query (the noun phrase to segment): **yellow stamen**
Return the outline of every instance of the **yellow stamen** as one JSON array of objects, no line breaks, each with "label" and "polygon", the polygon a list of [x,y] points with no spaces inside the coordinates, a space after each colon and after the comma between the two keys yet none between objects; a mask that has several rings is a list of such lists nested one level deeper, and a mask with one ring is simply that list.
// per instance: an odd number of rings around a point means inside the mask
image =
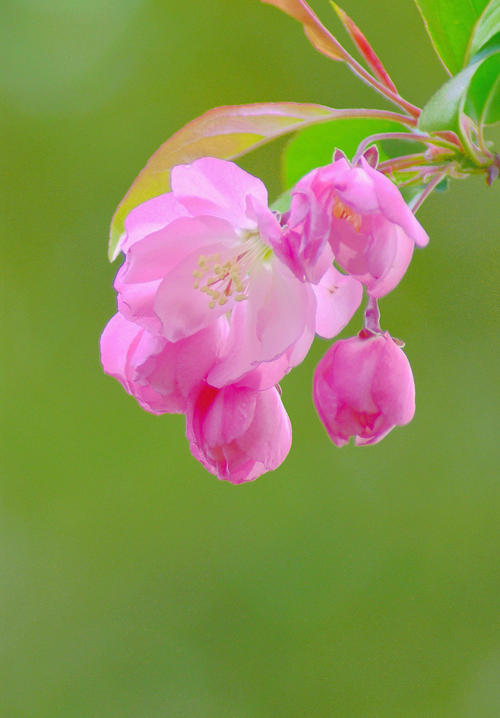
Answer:
[{"label": "yellow stamen", "polygon": [[209,308],[225,305],[231,297],[236,301],[243,301],[248,298],[246,291],[248,279],[251,271],[255,264],[267,260],[272,254],[272,250],[262,242],[257,232],[247,230],[241,233],[241,243],[236,249],[236,254],[225,261],[221,262],[220,254],[208,255],[199,255],[197,262],[197,267],[193,272],[193,288],[210,296]]},{"label": "yellow stamen", "polygon": [[361,228],[362,219],[360,215],[346,205],[337,198],[335,197],[333,207],[333,216],[338,219],[342,219],[348,221],[352,226],[358,234]]}]

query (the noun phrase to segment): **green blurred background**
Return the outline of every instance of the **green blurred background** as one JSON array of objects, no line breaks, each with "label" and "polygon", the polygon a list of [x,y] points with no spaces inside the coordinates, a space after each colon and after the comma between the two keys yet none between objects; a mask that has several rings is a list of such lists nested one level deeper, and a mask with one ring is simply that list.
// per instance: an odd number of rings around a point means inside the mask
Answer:
[{"label": "green blurred background", "polygon": [[[214,105],[267,100],[315,101],[338,106],[384,106],[344,68],[313,52],[297,23],[256,0],[162,0],[3,0],[0,33],[1,222],[3,243],[3,463],[0,502],[0,718],[497,718],[500,714],[499,510],[498,463],[499,350],[498,185],[488,189],[483,180],[455,181],[447,193],[433,196],[418,215],[432,238],[428,249],[417,252],[406,278],[383,303],[383,326],[405,341],[418,386],[416,419],[374,447],[335,449],[316,417],[311,402],[311,372],[328,344],[317,341],[308,359],[282,383],[294,430],[292,454],[280,469],[250,485],[234,487],[207,475],[189,454],[181,416],[148,416],[99,366],[98,337],[115,306],[111,282],[118,266],[106,263],[109,218],[134,177],[157,146],[183,124]],[[405,95],[420,105],[445,78],[412,0],[345,0],[345,8],[367,33]],[[280,143],[241,163],[265,179],[273,196],[279,193]],[[330,25],[342,33],[326,0],[312,3]],[[358,331],[359,315],[347,333]]]}]

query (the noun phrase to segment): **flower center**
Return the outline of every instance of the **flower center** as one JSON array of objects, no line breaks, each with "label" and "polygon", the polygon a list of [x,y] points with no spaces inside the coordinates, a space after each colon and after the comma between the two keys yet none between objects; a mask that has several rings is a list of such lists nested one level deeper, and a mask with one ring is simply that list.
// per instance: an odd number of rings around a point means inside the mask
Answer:
[{"label": "flower center", "polygon": [[257,231],[243,230],[240,235],[241,241],[234,254],[223,261],[220,253],[199,256],[197,266],[193,273],[194,280],[193,287],[209,296],[209,308],[213,308],[217,305],[222,306],[231,298],[238,302],[248,299],[247,289],[249,276],[253,268],[267,259],[271,256],[272,250],[263,243]]},{"label": "flower center", "polygon": [[362,220],[361,215],[360,215],[346,205],[335,196],[334,200],[332,213],[335,218],[345,220],[352,225],[356,232],[360,232]]}]

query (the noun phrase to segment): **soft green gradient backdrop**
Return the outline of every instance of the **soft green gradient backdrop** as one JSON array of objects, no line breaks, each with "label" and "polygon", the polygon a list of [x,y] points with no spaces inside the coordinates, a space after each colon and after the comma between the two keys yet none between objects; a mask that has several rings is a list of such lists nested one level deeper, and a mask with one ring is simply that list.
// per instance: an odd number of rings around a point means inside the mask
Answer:
[{"label": "soft green gradient backdrop", "polygon": [[[498,186],[488,189],[480,179],[453,183],[448,193],[432,197],[419,214],[432,239],[428,249],[417,253],[405,280],[382,304],[383,326],[404,340],[416,377],[418,406],[414,422],[373,448],[333,448],[314,413],[310,399],[312,371],[327,344],[318,341],[306,362],[282,383],[294,429],[294,444],[287,462],[277,471],[248,486],[232,487],[205,473],[188,453],[181,417],[146,415],[114,380],[101,374],[97,337],[115,307],[111,282],[117,268],[106,261],[107,232],[112,211],[155,147],[187,121],[214,105],[263,100],[307,100],[342,106],[383,105],[342,67],[314,53],[296,23],[256,0],[162,0],[4,0],[0,30],[1,220],[3,241],[3,329],[4,441],[0,510],[0,717],[10,718],[496,718],[500,713],[498,410],[499,403],[498,358],[499,351]],[[444,79],[412,0],[345,0],[345,8],[367,32],[408,99],[422,104]],[[279,190],[279,146],[246,159],[243,166],[262,175],[274,196]],[[333,28],[337,22],[326,0],[313,3]]]}]

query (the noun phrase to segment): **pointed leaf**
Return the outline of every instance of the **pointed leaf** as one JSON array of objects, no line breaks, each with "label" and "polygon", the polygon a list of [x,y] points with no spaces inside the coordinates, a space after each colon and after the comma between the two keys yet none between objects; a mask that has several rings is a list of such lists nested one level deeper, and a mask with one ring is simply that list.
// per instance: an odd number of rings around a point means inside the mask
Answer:
[{"label": "pointed leaf", "polygon": [[[418,122],[419,128],[429,132],[443,130],[459,131],[459,120],[464,108],[476,120],[480,118],[490,95],[491,89],[498,77],[498,62],[497,58],[500,51],[500,42],[495,37],[479,54],[474,57],[472,63],[449,80],[435,93],[424,107]],[[473,81],[477,72],[481,69],[485,64],[485,70],[481,72],[477,85]]]},{"label": "pointed leaf", "polygon": [[335,60],[346,60],[348,55],[342,46],[336,39],[323,25],[305,0],[261,0],[263,3],[272,5],[278,8],[302,24],[306,35],[312,44],[318,51]]},{"label": "pointed leaf", "polygon": [[480,51],[483,46],[493,37],[500,32],[500,0],[490,0],[490,1],[477,21],[470,39],[466,57],[466,61]]},{"label": "pointed leaf", "polygon": [[451,75],[459,72],[466,62],[469,40],[474,27],[489,0],[415,0],[433,45],[442,63]]},{"label": "pointed leaf", "polygon": [[464,108],[466,113],[478,123],[485,124],[492,124],[500,120],[500,52],[497,53],[485,59],[474,75],[467,93]]},{"label": "pointed leaf", "polygon": [[366,37],[350,17],[332,0],[330,0],[335,11],[358,49],[378,79],[391,91],[397,93],[397,89],[382,63],[376,54]]},{"label": "pointed leaf", "polygon": [[191,162],[200,157],[207,156],[230,159],[240,156],[282,135],[318,122],[323,122],[337,116],[349,116],[351,110],[337,110],[320,105],[295,103],[261,103],[248,105],[220,107],[211,110],[187,124],[164,143],[152,156],[145,167],[139,174],[120,203],[112,219],[109,246],[109,256],[112,261],[119,252],[118,246],[124,227],[124,219],[132,209],[148,199],[168,191],[170,171],[172,167],[178,164]]}]

